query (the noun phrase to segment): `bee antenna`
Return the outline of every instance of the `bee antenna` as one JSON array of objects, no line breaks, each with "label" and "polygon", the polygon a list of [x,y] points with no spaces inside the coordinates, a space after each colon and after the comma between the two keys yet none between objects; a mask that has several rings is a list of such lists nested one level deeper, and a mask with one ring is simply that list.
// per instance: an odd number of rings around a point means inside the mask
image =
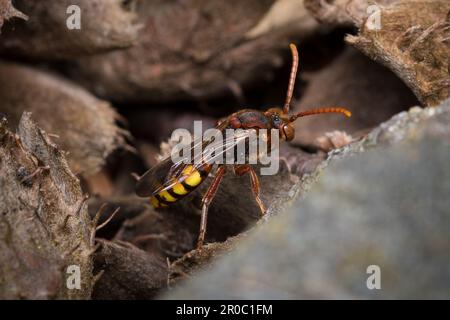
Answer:
[{"label": "bee antenna", "polygon": [[290,47],[291,51],[293,60],[290,75],[287,93],[285,103],[283,108],[283,112],[284,114],[288,114],[289,113],[290,105],[293,94],[294,87],[296,78],[299,60],[299,57],[296,45],[292,43],[291,42]]},{"label": "bee antenna", "polygon": [[351,112],[348,110],[344,108],[338,107],[329,107],[327,108],[322,108],[314,109],[303,111],[291,116],[289,119],[290,123],[291,122],[295,121],[297,118],[312,115],[327,113],[339,113],[343,114],[348,117],[351,117]]}]

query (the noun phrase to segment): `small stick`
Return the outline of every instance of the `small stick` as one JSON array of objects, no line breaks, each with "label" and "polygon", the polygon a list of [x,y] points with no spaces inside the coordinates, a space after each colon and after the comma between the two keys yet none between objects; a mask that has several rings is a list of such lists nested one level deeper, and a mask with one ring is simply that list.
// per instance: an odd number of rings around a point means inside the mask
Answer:
[{"label": "small stick", "polygon": [[90,243],[92,247],[94,244],[96,230],[99,219],[104,209],[107,205],[106,203],[103,203],[97,211],[92,221],[93,225],[91,232],[90,239]]},{"label": "small stick", "polygon": [[29,175],[28,175],[21,180],[20,182],[23,183],[28,180],[32,178],[38,174],[39,173],[45,170],[49,170],[51,168],[48,165],[43,167],[38,167],[34,172]]},{"label": "small stick", "polygon": [[81,241],[80,241],[76,244],[78,245],[75,245],[65,256],[64,254],[64,258],[66,258],[71,255],[80,247],[81,243]]},{"label": "small stick", "polygon": [[90,250],[89,249],[88,256],[91,256],[93,254],[100,248],[101,245],[102,244],[98,243]]},{"label": "small stick", "polygon": [[110,217],[103,222],[103,223],[96,227],[96,231],[100,230],[102,228],[108,224],[110,222],[120,209],[120,207],[117,208],[117,209],[113,211],[113,213],[109,216]]},{"label": "small stick", "polygon": [[103,275],[105,271],[104,269],[102,270],[100,270],[97,274],[93,275],[92,282],[92,287],[96,286],[95,285]]},{"label": "small stick", "polygon": [[74,217],[73,216],[72,214],[67,214],[66,217],[65,217],[63,222],[60,228],[60,229],[64,229],[65,228],[70,217]]},{"label": "small stick", "polygon": [[85,194],[83,199],[81,201],[80,205],[77,210],[75,214],[75,215],[79,215],[79,214],[81,211],[84,205],[89,198],[89,195],[87,194]]}]

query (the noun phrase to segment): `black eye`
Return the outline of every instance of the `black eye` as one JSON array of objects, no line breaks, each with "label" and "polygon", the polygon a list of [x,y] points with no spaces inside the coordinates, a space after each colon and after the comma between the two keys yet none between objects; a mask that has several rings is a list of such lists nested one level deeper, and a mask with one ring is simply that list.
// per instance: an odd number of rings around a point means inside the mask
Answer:
[{"label": "black eye", "polygon": [[281,121],[280,117],[276,114],[275,113],[272,117],[272,122],[273,120],[274,125],[279,125]]}]

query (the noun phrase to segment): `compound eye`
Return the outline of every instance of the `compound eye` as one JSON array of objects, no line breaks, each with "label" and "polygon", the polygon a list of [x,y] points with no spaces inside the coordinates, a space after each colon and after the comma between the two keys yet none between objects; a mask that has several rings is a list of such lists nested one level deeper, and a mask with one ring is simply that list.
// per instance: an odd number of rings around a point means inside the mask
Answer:
[{"label": "compound eye", "polygon": [[272,119],[274,126],[278,128],[281,123],[281,121],[280,117],[276,114],[275,113],[272,117]]}]

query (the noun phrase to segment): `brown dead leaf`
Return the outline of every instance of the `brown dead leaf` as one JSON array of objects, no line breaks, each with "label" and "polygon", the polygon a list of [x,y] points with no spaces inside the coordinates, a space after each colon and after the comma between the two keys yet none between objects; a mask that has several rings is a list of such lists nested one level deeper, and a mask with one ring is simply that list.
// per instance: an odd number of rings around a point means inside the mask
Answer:
[{"label": "brown dead leaf", "polygon": [[67,158],[73,171],[77,173],[91,174],[99,169],[104,163],[107,156],[115,149],[125,144],[123,134],[126,132],[118,128],[115,122],[118,116],[109,103],[96,98],[82,88],[62,78],[25,66],[19,65],[14,63],[0,62],[0,95],[2,99],[0,111],[6,113],[12,125],[16,125],[23,111],[30,111],[39,125],[49,133],[57,136],[51,139],[64,150],[69,152]]},{"label": "brown dead leaf", "polygon": [[4,22],[14,17],[20,18],[26,20],[29,18],[24,14],[15,8],[12,3],[11,0],[0,0],[0,32],[4,23]]},{"label": "brown dead leaf", "polygon": [[[46,60],[71,58],[103,52],[114,49],[127,47],[133,44],[137,38],[138,25],[136,23],[136,16],[133,10],[133,1],[109,0],[70,0],[48,1],[43,5],[42,1],[27,0],[15,1],[16,8],[30,17],[27,21],[15,21],[5,24],[0,43],[0,50],[2,54],[18,56],[34,59],[42,59]],[[66,10],[73,5],[77,5],[80,9],[81,29],[70,30],[67,26],[67,21],[74,13]],[[18,15],[18,11],[9,10],[10,14]],[[0,0],[9,4],[10,0]]]},{"label": "brown dead leaf", "polygon": [[[4,119],[0,125],[0,253],[0,296],[4,299],[10,299],[89,298],[91,293],[92,260],[91,255],[92,245],[89,240],[92,227],[78,179],[71,172],[62,152],[52,143],[47,135],[31,119],[29,113],[24,113],[19,124],[18,135],[12,133],[7,129]],[[79,266],[82,280],[80,290],[71,290],[66,286],[67,268],[71,265]]]},{"label": "brown dead leaf", "polygon": [[[189,0],[187,1],[143,1],[138,4],[138,12],[145,28],[141,29],[138,44],[128,49],[79,60],[71,71],[72,76],[100,96],[117,101],[171,101],[183,99],[206,99],[225,94],[234,94],[241,91],[240,87],[266,76],[282,64],[282,48],[287,52],[289,40],[299,35],[298,29],[286,28],[279,32],[268,32],[255,30],[256,36],[248,37],[248,33],[262,20],[275,2],[274,0],[259,0],[199,1]],[[305,28],[311,30],[310,25],[306,23]]]},{"label": "brown dead leaf", "polygon": [[445,0],[416,0],[412,1],[400,1],[391,6],[381,7],[381,30],[374,30],[368,27],[367,20],[361,27],[358,36],[348,36],[346,40],[373,59],[384,64],[394,71],[414,92],[420,101],[427,106],[436,105],[450,96],[450,2]]},{"label": "brown dead leaf", "polygon": [[93,298],[102,300],[109,299],[152,299],[162,288],[166,287],[168,276],[168,267],[166,262],[163,258],[149,254],[126,242],[111,242],[102,240],[98,242],[102,245],[95,255],[95,271],[100,276],[94,287]]}]

